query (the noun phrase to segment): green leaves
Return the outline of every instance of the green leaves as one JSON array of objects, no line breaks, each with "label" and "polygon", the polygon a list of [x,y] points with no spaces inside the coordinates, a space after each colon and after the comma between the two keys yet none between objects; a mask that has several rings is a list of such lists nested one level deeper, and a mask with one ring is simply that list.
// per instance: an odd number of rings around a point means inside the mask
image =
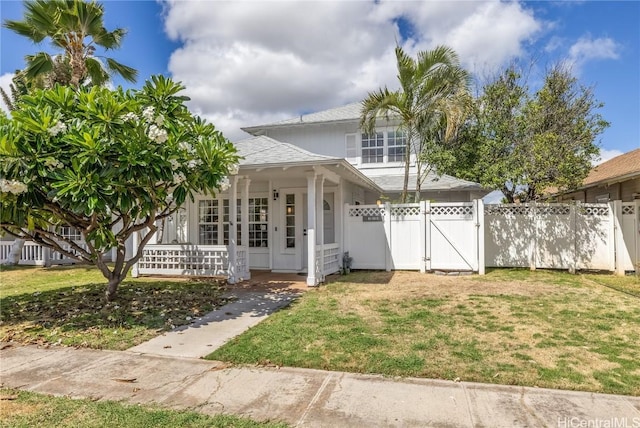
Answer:
[{"label": "green leaves", "polygon": [[[166,217],[196,193],[213,194],[238,160],[234,146],[212,125],[190,114],[179,94],[183,86],[161,76],[152,78],[142,90],[125,92],[119,89],[113,91],[99,87],[74,89],[59,86],[25,96],[11,118],[0,115],[0,176],[28,184],[28,191],[18,194],[2,195],[2,225],[29,234],[48,234],[54,225],[70,225],[81,231],[93,249],[84,259],[99,260],[100,253],[128,239],[134,231],[146,228],[152,233],[155,219]],[[31,229],[26,227],[28,218],[37,220]]]}]

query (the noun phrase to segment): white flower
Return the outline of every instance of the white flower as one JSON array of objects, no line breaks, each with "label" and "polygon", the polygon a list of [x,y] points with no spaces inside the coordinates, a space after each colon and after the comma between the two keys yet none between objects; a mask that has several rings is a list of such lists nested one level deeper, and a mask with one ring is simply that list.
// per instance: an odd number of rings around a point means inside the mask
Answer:
[{"label": "white flower", "polygon": [[171,166],[172,170],[175,170],[179,168],[180,164],[176,159],[172,159],[169,161]]},{"label": "white flower", "polygon": [[67,128],[66,124],[62,122],[58,121],[56,121],[56,123],[46,131],[52,136],[56,136],[61,132],[66,132]]},{"label": "white flower", "polygon": [[168,137],[166,130],[159,128],[155,125],[151,125],[149,128],[148,135],[149,138],[157,143],[163,143],[167,141]]},{"label": "white flower", "polygon": [[237,175],[239,171],[239,165],[237,164],[233,164],[229,169],[229,174],[232,175]]},{"label": "white flower", "polygon": [[164,123],[164,116],[161,114],[155,118],[155,124],[158,126],[162,126]]},{"label": "white flower", "polygon": [[185,150],[190,153],[193,154],[195,153],[195,150],[191,144],[187,142],[181,142],[180,141],[179,146],[182,150]]},{"label": "white flower", "polygon": [[202,161],[199,159],[192,159],[194,160],[190,160],[187,165],[189,167],[187,168],[193,169],[201,165],[202,165]]},{"label": "white flower", "polygon": [[44,164],[52,170],[56,168],[61,168],[64,166],[63,163],[55,159],[49,158],[45,160]]},{"label": "white flower", "polygon": [[147,107],[143,110],[142,115],[147,122],[152,122],[154,119],[155,111],[154,107],[150,106],[148,107]]},{"label": "white flower", "polygon": [[0,179],[0,192],[7,193],[20,194],[25,192],[28,190],[28,186],[25,184],[16,180],[12,180]]},{"label": "white flower", "polygon": [[229,177],[224,177],[221,181],[218,187],[219,190],[221,191],[225,191],[229,189],[230,187]]},{"label": "white flower", "polygon": [[124,121],[136,121],[138,120],[138,116],[134,113],[132,111],[121,116],[121,119]]},{"label": "white flower", "polygon": [[173,179],[174,183],[179,184],[180,184],[186,180],[184,173],[180,172],[175,174],[174,173]]},{"label": "white flower", "polygon": [[171,204],[172,203],[174,198],[172,193],[167,195],[166,202],[167,204]]}]

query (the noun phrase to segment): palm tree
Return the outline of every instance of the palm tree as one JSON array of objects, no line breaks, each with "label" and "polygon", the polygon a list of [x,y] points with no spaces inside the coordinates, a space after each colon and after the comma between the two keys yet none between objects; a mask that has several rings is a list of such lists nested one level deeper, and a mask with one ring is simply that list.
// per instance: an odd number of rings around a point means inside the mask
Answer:
[{"label": "palm tree", "polygon": [[395,48],[400,89],[391,91],[385,87],[369,94],[362,104],[360,126],[367,133],[374,133],[377,119],[381,117],[388,119],[392,117],[398,118],[407,135],[405,152],[404,181],[401,202],[407,202],[409,173],[412,154],[416,161],[417,174],[416,189],[416,200],[420,199],[420,188],[425,176],[422,169],[423,165],[421,153],[428,147],[428,142],[432,141],[434,126],[443,124],[443,118],[446,127],[451,127],[460,107],[455,101],[465,99],[460,95],[468,91],[469,73],[461,67],[457,54],[450,47],[438,46],[432,50],[419,52],[416,60],[407,54],[399,45]]},{"label": "palm tree", "polygon": [[[110,31],[105,30],[103,19],[104,10],[102,5],[93,1],[89,3],[81,0],[37,0],[23,2],[26,10],[22,21],[6,20],[3,25],[7,28],[30,39],[35,43],[39,43],[49,38],[53,46],[62,50],[63,60],[71,69],[69,85],[75,87],[84,84],[102,85],[109,81],[111,74],[118,74],[128,81],[135,82],[137,75],[137,71],[110,58],[96,56],[97,47],[107,50],[119,48],[127,30],[120,28]],[[32,79],[40,75],[57,71],[55,58],[44,51],[25,57],[27,64],[25,74],[27,79]]]}]

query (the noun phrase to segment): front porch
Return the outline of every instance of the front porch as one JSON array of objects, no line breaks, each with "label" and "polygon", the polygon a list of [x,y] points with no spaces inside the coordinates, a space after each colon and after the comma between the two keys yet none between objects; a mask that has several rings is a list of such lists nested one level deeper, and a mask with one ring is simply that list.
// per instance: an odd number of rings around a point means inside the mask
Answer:
[{"label": "front porch", "polygon": [[[264,274],[271,272],[267,270],[250,271],[247,247],[236,247],[235,270],[230,267],[230,246],[220,245],[161,244],[147,244],[143,251],[143,256],[135,266],[132,273],[134,277],[141,275],[160,275],[179,276],[183,275],[196,276],[225,276],[230,284],[250,280],[256,273],[261,276],[253,279],[257,280],[264,278]],[[319,279],[318,283],[324,281],[325,277],[340,270],[340,246],[335,243],[315,246],[315,278]],[[281,275],[298,275],[295,273],[284,273],[278,274],[274,272],[274,279]]]}]

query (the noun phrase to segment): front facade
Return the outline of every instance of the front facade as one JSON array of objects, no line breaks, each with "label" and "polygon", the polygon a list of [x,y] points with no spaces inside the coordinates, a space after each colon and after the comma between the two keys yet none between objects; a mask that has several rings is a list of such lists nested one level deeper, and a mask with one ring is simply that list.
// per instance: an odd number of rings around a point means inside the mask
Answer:
[{"label": "front facade", "polygon": [[[406,136],[395,121],[383,121],[371,137],[359,130],[360,102],[342,107],[272,124],[243,129],[253,136],[235,143],[241,158],[238,176],[231,177],[229,189],[214,196],[200,195],[190,201],[165,224],[156,244],[146,245],[143,257],[134,269],[133,274],[211,275],[227,275],[231,283],[249,278],[250,269],[306,273],[308,285],[313,286],[323,281],[324,276],[338,271],[342,265],[345,246],[344,210],[346,205],[380,204],[383,199],[398,200],[403,185]],[[423,186],[422,198],[441,202],[470,201],[488,193],[477,184],[446,176],[438,177],[428,176]],[[414,189],[416,169],[412,164],[409,191]]]}]

